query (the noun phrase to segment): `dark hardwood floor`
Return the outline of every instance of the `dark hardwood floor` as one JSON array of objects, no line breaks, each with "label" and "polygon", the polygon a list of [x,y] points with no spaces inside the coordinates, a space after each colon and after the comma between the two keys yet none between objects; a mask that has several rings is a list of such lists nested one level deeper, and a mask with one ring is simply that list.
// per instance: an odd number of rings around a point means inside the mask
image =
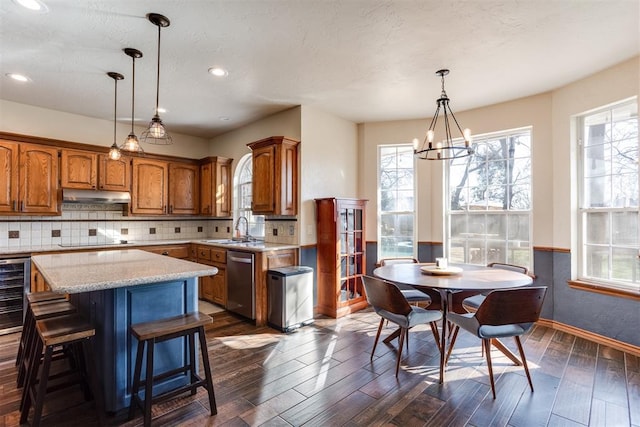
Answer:
[{"label": "dark hardwood floor", "polygon": [[[523,340],[536,391],[531,394],[522,368],[512,364],[498,352],[493,353],[497,398],[492,400],[486,365],[481,357],[479,340],[468,334],[461,332],[446,372],[445,384],[438,384],[438,353],[428,326],[410,331],[409,351],[405,351],[398,380],[394,377],[396,347],[379,343],[372,363],[370,353],[379,318],[372,311],[363,311],[338,320],[324,318],[293,333],[283,334],[268,328],[258,328],[226,313],[214,315],[214,323],[207,331],[208,352],[212,365],[219,414],[210,418],[206,392],[202,389],[194,396],[186,396],[153,406],[153,425],[301,426],[361,426],[384,425],[415,426],[582,426],[640,426],[640,358],[538,325]],[[19,334],[0,336],[0,427],[18,425],[20,390],[16,389],[15,355]],[[83,401],[80,391],[70,389],[48,395],[43,424],[55,426],[84,426],[96,424],[93,403]],[[143,421],[139,412],[137,418],[127,423],[125,414],[114,414],[107,419],[109,425],[138,426]],[[510,339],[506,344],[515,349]]]}]

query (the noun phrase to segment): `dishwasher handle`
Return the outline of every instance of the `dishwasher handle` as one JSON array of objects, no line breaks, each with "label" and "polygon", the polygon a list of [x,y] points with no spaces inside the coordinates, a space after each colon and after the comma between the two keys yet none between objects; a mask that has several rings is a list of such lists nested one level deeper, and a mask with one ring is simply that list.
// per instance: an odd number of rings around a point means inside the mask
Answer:
[{"label": "dishwasher handle", "polygon": [[239,257],[229,256],[229,260],[235,262],[250,264],[252,263],[252,259],[250,258],[243,258]]}]

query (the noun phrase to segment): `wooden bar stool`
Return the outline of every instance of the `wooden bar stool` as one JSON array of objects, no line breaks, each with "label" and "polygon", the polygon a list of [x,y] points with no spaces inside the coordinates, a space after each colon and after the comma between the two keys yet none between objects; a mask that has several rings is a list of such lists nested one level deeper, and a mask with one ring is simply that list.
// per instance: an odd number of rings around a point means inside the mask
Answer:
[{"label": "wooden bar stool", "polygon": [[33,304],[48,303],[54,301],[61,301],[66,300],[65,294],[63,294],[46,291],[42,292],[30,293],[26,295],[27,304],[21,337],[16,358],[15,366],[20,366],[24,356],[24,351],[26,344],[26,340],[27,332],[31,331],[34,325],[33,317],[31,311],[31,307]]},{"label": "wooden bar stool", "polygon": [[[144,419],[144,426],[151,426],[151,409],[152,403],[168,399],[188,390],[194,395],[198,386],[204,387],[208,391],[211,415],[217,414],[217,410],[204,330],[204,325],[213,323],[213,319],[209,316],[200,312],[194,312],[169,318],[132,325],[130,329],[131,333],[138,341],[129,414],[130,421],[134,416],[136,406],[140,406],[143,411]],[[182,336],[188,336],[189,344],[189,360],[187,365],[153,376],[154,344]],[[153,385],[155,380],[181,373],[190,372],[190,383],[153,397]],[[205,376],[203,380],[196,371],[196,360],[195,337],[196,332],[198,334]],[[141,380],[142,363],[145,344],[147,348],[146,363],[146,378]],[[144,387],[144,401],[139,396],[140,387]]]},{"label": "wooden bar stool", "polygon": [[[38,321],[75,313],[77,309],[65,299],[61,300],[53,300],[30,303],[29,308],[29,315],[25,322],[23,329],[21,341],[24,340],[24,348],[21,353],[18,368],[17,385],[19,388],[24,386],[29,364],[31,363],[30,357],[37,338],[36,325]],[[38,362],[41,356],[37,354]]]},{"label": "wooden bar stool", "polygon": [[[36,328],[37,334],[31,358],[32,362],[29,366],[29,370],[23,392],[23,403],[21,409],[20,424],[27,422],[30,410],[33,405],[34,413],[31,425],[36,426],[40,425],[44,401],[47,391],[57,390],[70,384],[80,383],[87,399],[92,395],[96,403],[99,424],[104,426],[104,404],[102,387],[99,380],[93,352],[93,338],[95,334],[95,329],[85,318],[77,314],[72,314],[36,321]],[[49,375],[53,358],[54,348],[68,345],[73,355],[75,369],[69,373],[77,374],[78,381],[48,388],[49,379],[55,377]],[[44,350],[44,355],[40,364],[40,355]],[[55,374],[56,379],[61,374]]]}]

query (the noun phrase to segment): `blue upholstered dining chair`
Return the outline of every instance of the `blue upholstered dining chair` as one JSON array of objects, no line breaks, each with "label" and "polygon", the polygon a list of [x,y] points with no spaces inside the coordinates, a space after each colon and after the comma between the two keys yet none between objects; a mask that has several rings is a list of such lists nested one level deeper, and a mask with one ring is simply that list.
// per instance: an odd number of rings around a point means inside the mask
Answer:
[{"label": "blue upholstered dining chair", "polygon": [[394,283],[388,282],[374,277],[364,276],[362,278],[368,302],[372,306],[374,310],[381,318],[371,354],[372,361],[385,319],[399,326],[400,330],[396,364],[395,376],[397,377],[404,343],[409,329],[420,324],[429,324],[434,334],[435,343],[439,343],[439,339],[437,335],[437,326],[436,322],[442,318],[442,312],[434,310],[429,310],[416,306],[411,306],[398,287]]},{"label": "blue upholstered dining chair", "polygon": [[[414,304],[421,304],[424,306],[428,306],[432,304],[433,300],[432,296],[422,291],[416,289],[409,285],[396,284],[409,303]],[[383,266],[396,264],[419,263],[415,258],[382,258],[379,262],[379,266]]]},{"label": "blue upholstered dining chair", "polygon": [[483,353],[485,353],[490,379],[491,388],[494,400],[496,397],[491,358],[491,339],[514,337],[517,345],[522,363],[532,392],[533,386],[522,345],[519,337],[528,332],[539,318],[547,287],[524,287],[511,289],[495,290],[488,294],[475,312],[461,314],[450,312],[446,318],[456,326],[450,344],[446,359],[448,359],[454,346],[460,327],[483,340]]}]

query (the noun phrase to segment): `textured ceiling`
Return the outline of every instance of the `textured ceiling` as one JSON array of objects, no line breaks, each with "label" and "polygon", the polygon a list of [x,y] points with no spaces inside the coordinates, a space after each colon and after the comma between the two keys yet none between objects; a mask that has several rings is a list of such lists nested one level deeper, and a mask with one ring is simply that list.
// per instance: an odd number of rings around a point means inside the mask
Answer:
[{"label": "textured ceiling", "polygon": [[[0,99],[109,120],[113,119],[113,81],[105,73],[112,70],[126,75],[119,85],[118,119],[125,122],[131,118],[131,59],[121,51],[125,46],[140,49],[145,56],[136,62],[136,118],[141,125],[152,118],[155,103],[157,28],[144,17],[151,12],[165,14],[172,24],[162,30],[160,106],[168,110],[160,115],[170,131],[209,138],[295,105],[309,105],[355,122],[425,118],[433,113],[441,84],[434,72],[442,67],[451,69],[445,85],[455,112],[551,90],[640,54],[640,9],[638,0],[383,0],[45,0],[49,13],[33,13],[19,7],[13,0],[0,0]],[[26,73],[33,81],[23,85],[6,78],[5,73]],[[214,78],[206,70],[216,64],[230,71],[225,79]]]}]

